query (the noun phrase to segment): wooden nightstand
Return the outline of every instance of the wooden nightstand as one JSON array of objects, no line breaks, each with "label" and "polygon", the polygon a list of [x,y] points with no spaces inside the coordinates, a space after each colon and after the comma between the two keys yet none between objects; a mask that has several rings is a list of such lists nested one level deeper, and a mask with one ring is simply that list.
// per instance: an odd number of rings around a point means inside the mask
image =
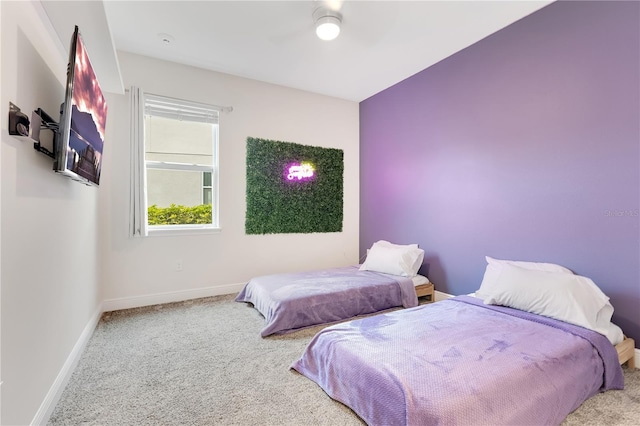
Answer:
[{"label": "wooden nightstand", "polygon": [[434,287],[433,283],[429,283],[427,284],[419,285],[415,287],[416,294],[418,298],[423,297],[428,297],[427,301],[432,302],[434,302]]}]

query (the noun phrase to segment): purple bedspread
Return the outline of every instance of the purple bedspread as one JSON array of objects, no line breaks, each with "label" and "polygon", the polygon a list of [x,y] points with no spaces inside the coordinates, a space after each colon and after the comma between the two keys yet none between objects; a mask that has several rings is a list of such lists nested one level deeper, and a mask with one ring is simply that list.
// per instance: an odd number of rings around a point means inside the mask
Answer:
[{"label": "purple bedspread", "polygon": [[534,425],[558,424],[585,400],[600,391],[623,388],[623,377],[616,350],[606,337],[587,329],[514,309],[484,305],[481,300],[465,296],[461,296],[436,303],[338,324],[320,331],[309,344],[301,359],[293,363],[292,368],[319,384],[333,398],[347,405],[370,425]]},{"label": "purple bedspread", "polygon": [[235,299],[239,302],[250,302],[265,317],[267,325],[261,331],[261,336],[290,331],[304,327],[347,319],[360,315],[377,312],[399,306],[414,307],[418,304],[416,293],[411,279],[402,277],[368,271],[360,271],[358,266],[346,267],[299,273],[292,273],[263,276],[251,279]]}]

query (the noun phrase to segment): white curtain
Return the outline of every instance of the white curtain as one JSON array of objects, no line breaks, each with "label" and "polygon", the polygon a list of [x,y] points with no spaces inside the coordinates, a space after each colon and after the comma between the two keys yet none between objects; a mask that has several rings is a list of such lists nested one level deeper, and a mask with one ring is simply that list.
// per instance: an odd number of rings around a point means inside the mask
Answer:
[{"label": "white curtain", "polygon": [[132,86],[129,91],[130,113],[130,183],[130,212],[129,235],[133,237],[144,237],[148,235],[147,224],[146,187],[146,172],[144,150],[144,108],[145,104],[143,91],[140,88]]}]

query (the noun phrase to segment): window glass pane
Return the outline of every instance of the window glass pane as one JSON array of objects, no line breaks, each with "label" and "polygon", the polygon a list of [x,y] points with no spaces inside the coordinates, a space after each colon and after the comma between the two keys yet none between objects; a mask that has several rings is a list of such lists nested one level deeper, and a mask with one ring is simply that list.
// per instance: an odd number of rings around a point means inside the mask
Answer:
[{"label": "window glass pane", "polygon": [[210,172],[203,172],[203,187],[211,187],[212,185],[212,176]]},{"label": "window glass pane", "polygon": [[200,192],[202,188],[200,182],[200,172],[183,171],[175,170],[169,170],[147,169],[147,190],[148,204],[151,205],[155,204],[161,207],[166,207],[172,204],[192,206],[201,204]]},{"label": "window glass pane", "polygon": [[213,165],[213,136],[214,126],[209,123],[183,121],[147,115],[145,119],[145,160]]},{"label": "window glass pane", "polygon": [[212,189],[210,188],[203,188],[203,204],[212,204]]},{"label": "window glass pane", "polygon": [[149,225],[194,224],[212,224],[212,199],[211,195],[203,204],[201,178],[202,172],[195,171],[162,170],[154,169],[147,169],[147,190]]}]

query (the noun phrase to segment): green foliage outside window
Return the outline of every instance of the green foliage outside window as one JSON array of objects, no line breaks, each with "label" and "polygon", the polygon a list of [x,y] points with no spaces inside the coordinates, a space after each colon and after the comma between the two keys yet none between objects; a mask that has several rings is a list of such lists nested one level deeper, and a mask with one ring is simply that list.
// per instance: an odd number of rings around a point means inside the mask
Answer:
[{"label": "green foliage outside window", "polygon": [[148,207],[148,225],[172,225],[195,224],[212,224],[212,204],[205,204],[193,206],[185,206],[172,204],[168,207],[159,207],[155,205]]}]

